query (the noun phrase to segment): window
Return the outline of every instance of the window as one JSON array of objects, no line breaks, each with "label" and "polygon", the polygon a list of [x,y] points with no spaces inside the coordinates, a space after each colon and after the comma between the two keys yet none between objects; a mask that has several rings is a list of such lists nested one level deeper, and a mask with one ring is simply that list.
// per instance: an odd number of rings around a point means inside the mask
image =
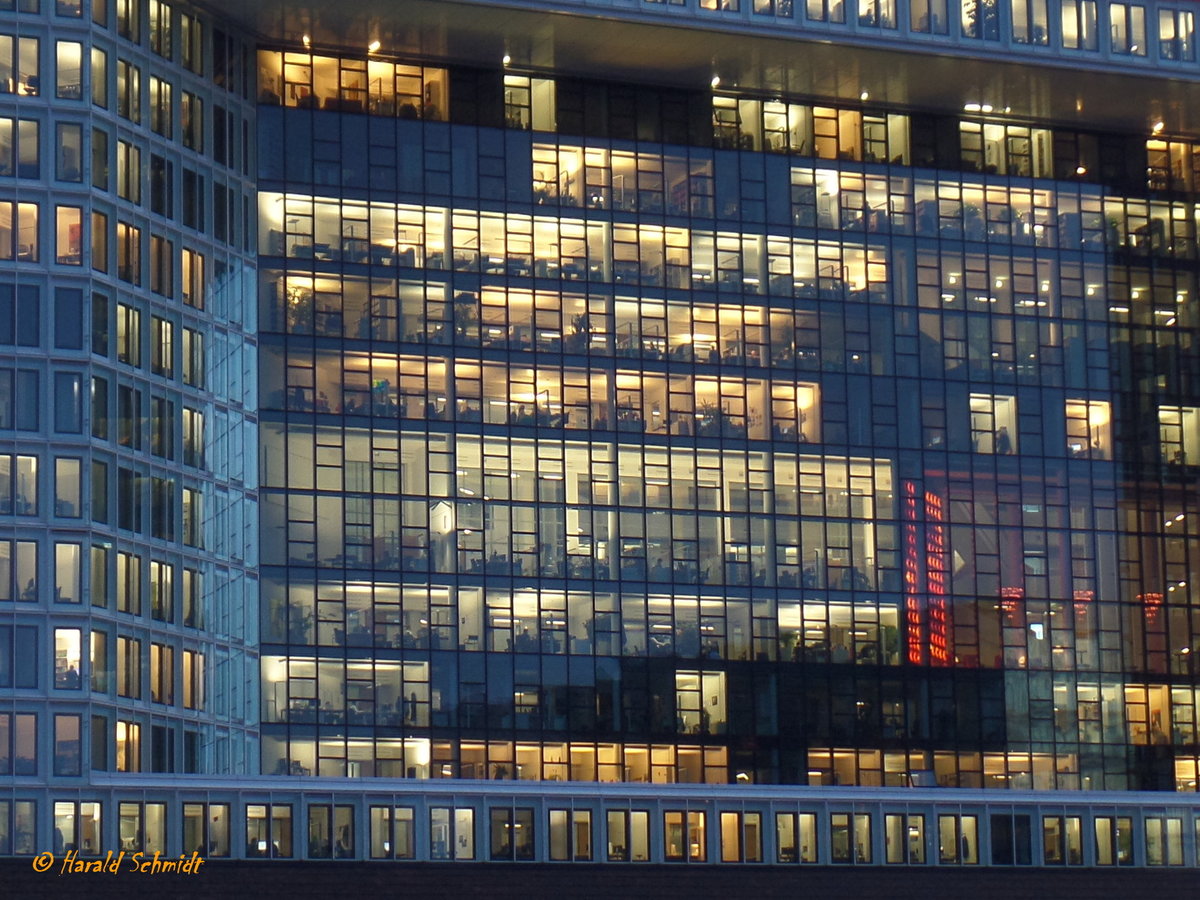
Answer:
[{"label": "window", "polygon": [[173,622],[173,594],[174,568],[172,564],[155,560],[151,560],[149,568],[150,586],[150,616],[157,621]]},{"label": "window", "polygon": [[109,385],[108,380],[94,375],[91,382],[91,412],[92,436],[102,440],[107,440],[109,436]]},{"label": "window", "polygon": [[1062,46],[1074,50],[1093,50],[1098,48],[1096,10],[1096,0],[1062,0]]},{"label": "window", "polygon": [[887,864],[925,864],[925,817],[921,815],[908,815],[890,814],[885,816],[885,856]]},{"label": "window", "polygon": [[974,452],[987,454],[1010,455],[1017,452],[1016,407],[1016,398],[981,394],[970,394],[971,439]]},{"label": "window", "polygon": [[30,119],[16,119],[9,117],[0,117],[0,176],[16,176],[24,178],[39,178],[40,173],[39,121]]},{"label": "window", "polygon": [[230,810],[228,804],[184,803],[183,808],[183,847],[186,853],[195,852],[214,857],[226,857],[230,855]]},{"label": "window", "polygon": [[0,34],[0,93],[10,93],[29,96],[37,95],[40,90],[39,65],[39,42],[37,38],[16,37]]},{"label": "window", "polygon": [[106,51],[94,46],[91,49],[91,99],[94,106],[107,109],[109,90],[108,86],[107,65],[108,57]]},{"label": "window", "polygon": [[1144,820],[1146,862],[1147,866],[1180,866],[1184,865],[1182,819],[1177,817],[1147,816]]},{"label": "window", "polygon": [[1196,56],[1194,40],[1194,12],[1186,10],[1161,9],[1159,13],[1159,27],[1160,57],[1166,60],[1195,62]]},{"label": "window", "polygon": [[79,42],[56,41],[56,99],[82,100],[81,80],[82,60],[82,46]]},{"label": "window", "polygon": [[504,809],[495,809],[490,810],[490,860],[532,860],[534,856],[534,825],[533,810],[528,808]]},{"label": "window", "polygon": [[82,375],[57,371],[54,375],[54,430],[59,433],[79,434],[82,430],[82,396],[81,385]]},{"label": "window", "polygon": [[204,544],[202,527],[203,523],[203,496],[199,489],[184,487],[182,501],[183,525],[183,543],[188,546],[203,548]]},{"label": "window", "polygon": [[150,206],[151,212],[168,218],[174,218],[174,188],[173,179],[174,163],[156,154],[152,154],[150,158],[149,178],[150,192]]},{"label": "window", "polygon": [[90,549],[89,559],[90,567],[90,586],[92,605],[103,608],[107,608],[109,600],[109,586],[108,581],[109,571],[108,564],[110,553],[109,545],[93,544]]},{"label": "window", "polygon": [[141,659],[140,655],[141,641],[125,636],[119,635],[117,639],[117,695],[140,700],[141,694]]},{"label": "window", "polygon": [[961,16],[960,20],[963,37],[992,41],[999,40],[999,4],[992,0],[959,0]]},{"label": "window", "polygon": [[80,715],[56,714],[54,718],[54,775],[59,776],[79,776],[82,772],[81,729],[81,719]]},{"label": "window", "polygon": [[81,459],[60,457],[55,459],[55,515],[65,518],[78,518],[82,515],[81,492]]},{"label": "window", "polygon": [[123,303],[117,303],[117,361],[140,367],[141,361],[141,310]]},{"label": "window", "polygon": [[859,0],[859,26],[889,29],[895,29],[897,25],[896,8],[895,0]]},{"label": "window", "polygon": [[1043,847],[1042,862],[1046,865],[1083,865],[1082,828],[1080,816],[1043,816],[1042,821]]},{"label": "window", "polygon": [[118,807],[118,835],[122,849],[134,852],[141,852],[152,855],[157,852],[165,854],[166,820],[166,804],[160,803],[121,802]]},{"label": "window", "polygon": [[182,139],[184,146],[203,153],[203,103],[197,96],[187,91],[181,91],[181,121]]},{"label": "window", "polygon": [[22,262],[37,262],[39,257],[38,250],[38,228],[39,206],[35,203],[0,201],[0,260],[14,260]]},{"label": "window", "polygon": [[108,219],[107,215],[93,210],[91,219],[92,231],[92,268],[98,272],[107,273],[110,267],[109,258],[109,242]]},{"label": "window", "polygon": [[151,51],[167,59],[172,58],[172,34],[171,21],[172,11],[170,5],[160,0],[149,0],[149,42]]},{"label": "window", "polygon": [[82,211],[80,207],[70,206],[56,206],[56,260],[60,265],[82,265]]},{"label": "window", "polygon": [[205,462],[205,453],[204,416],[203,412],[185,407],[183,411],[183,464],[203,469]]},{"label": "window", "polygon": [[720,812],[721,862],[763,862],[762,845],[761,814],[754,812]]},{"label": "window", "polygon": [[1114,54],[1125,55],[1145,56],[1147,44],[1146,37],[1145,6],[1121,3],[1112,3],[1109,7],[1111,26],[1111,49]]},{"label": "window", "polygon": [[680,734],[724,734],[726,726],[725,689],[725,672],[684,671],[676,672],[676,706],[677,728]]},{"label": "window", "polygon": [[473,860],[475,856],[474,811],[470,808],[431,807],[429,811],[430,817],[430,858],[434,860]]},{"label": "window", "polygon": [[189,568],[184,568],[182,586],[183,624],[190,627],[204,627],[204,621],[202,599],[202,576],[199,571]]},{"label": "window", "polygon": [[[38,775],[37,754],[37,714],[25,713],[7,714],[0,714],[0,754],[12,760],[11,773],[17,775]],[[0,766],[0,772],[5,767]]]},{"label": "window", "polygon": [[156,76],[151,76],[149,82],[150,122],[152,131],[169,139],[172,134],[172,84]]},{"label": "window", "polygon": [[79,543],[57,542],[55,546],[55,602],[66,603],[80,603],[82,599],[81,592],[82,564],[82,548]]},{"label": "window", "polygon": [[116,772],[141,772],[141,724],[125,720],[117,720],[115,724],[116,764]]},{"label": "window", "polygon": [[174,458],[175,402],[165,398],[159,397],[151,397],[150,438],[150,449],[152,454],[161,458],[170,459]]},{"label": "window", "polygon": [[827,21],[831,23],[845,23],[845,8],[842,0],[806,0],[806,14],[809,21]]},{"label": "window", "polygon": [[138,147],[123,140],[117,140],[117,190],[118,196],[135,204],[140,204],[142,191],[141,176],[142,171],[141,162],[141,151]]},{"label": "window", "polygon": [[946,7],[946,0],[911,0],[910,7],[910,26],[914,32],[934,34],[946,34],[948,30],[948,21]]},{"label": "window", "polygon": [[308,806],[308,858],[352,858],[354,854],[354,806],[338,805],[332,806],[323,804]]},{"label": "window", "polygon": [[1066,418],[1067,454],[1076,458],[1110,459],[1112,454],[1111,433],[1111,404],[1107,401],[1093,401],[1078,399],[1067,399],[1065,408]]},{"label": "window", "polygon": [[181,252],[182,268],[182,299],[185,304],[198,309],[204,309],[204,256],[200,252],[184,247]]},{"label": "window", "polygon": [[40,291],[35,285],[23,285],[17,286],[0,284],[0,346],[20,346],[35,347],[40,345]]},{"label": "window", "polygon": [[81,673],[81,634],[79,629],[71,628],[56,628],[54,634],[54,652],[55,688],[61,690],[79,690],[82,686]]},{"label": "window", "polygon": [[107,464],[93,459],[91,470],[91,499],[92,521],[106,524],[109,520],[108,469]]},{"label": "window", "polygon": [[62,854],[67,850],[78,850],[81,856],[93,856],[101,852],[101,804],[97,802],[81,802],[60,801],[53,803],[54,839],[54,854]]},{"label": "window", "polygon": [[847,863],[868,864],[872,862],[872,849],[871,818],[869,814],[831,813],[830,820],[831,862],[836,863]]},{"label": "window", "polygon": [[292,806],[287,804],[255,805],[246,805],[246,856],[253,857],[292,858],[293,854],[292,845]]},{"label": "window", "polygon": [[816,815],[812,813],[776,813],[776,835],[777,861],[781,863],[801,863],[814,864],[818,861],[816,825]]},{"label": "window", "polygon": [[141,283],[141,229],[126,223],[118,221],[116,226],[117,278],[139,287]]},{"label": "window", "polygon": [[106,632],[94,629],[90,636],[90,654],[89,667],[91,688],[93,692],[102,693],[107,693],[109,689],[108,664],[108,648]]},{"label": "window", "polygon": [[990,819],[991,843],[991,865],[1030,865],[1032,861],[1031,838],[1031,816],[1022,814],[991,814]]},{"label": "window", "polygon": [[1096,816],[1093,821],[1096,845],[1096,866],[1129,865],[1134,864],[1133,845],[1133,827],[1132,818],[1123,816]]},{"label": "window", "polygon": [[1200,465],[1200,408],[1189,407],[1164,406],[1159,408],[1159,436],[1162,461],[1172,466],[1189,466]]},{"label": "window", "polygon": [[150,290],[165,297],[171,297],[173,293],[173,278],[174,246],[173,242],[159,235],[152,234],[150,238]]},{"label": "window", "polygon": [[[91,153],[92,167],[92,185],[99,190],[108,190],[110,182],[109,177],[110,164],[108,134],[100,128],[93,128]],[[103,244],[107,248],[107,239]],[[108,271],[106,267],[100,271]],[[100,215],[98,212],[92,215]]]},{"label": "window", "polygon": [[184,708],[201,710],[205,709],[205,663],[203,653],[191,650],[184,650],[182,655],[183,701]]},{"label": "window", "polygon": [[199,19],[193,15],[181,14],[180,23],[181,61],[185,68],[197,74],[203,74],[203,26]]},{"label": "window", "polygon": [[182,174],[181,192],[182,196],[182,219],[185,227],[204,230],[205,224],[205,177],[189,169],[184,168]]},{"label": "window", "polygon": [[1012,0],[1012,34],[1014,42],[1024,44],[1047,45],[1049,40],[1047,7],[1046,0]]},{"label": "window", "polygon": [[140,40],[140,21],[139,17],[140,7],[138,0],[115,0],[116,6],[117,34],[121,37],[136,43]]},{"label": "window", "polygon": [[707,858],[707,842],[705,813],[701,811],[666,811],[664,815],[664,851],[666,861],[679,861],[704,862]]},{"label": "window", "polygon": [[371,806],[369,810],[370,834],[370,857],[376,859],[415,859],[416,843],[414,809],[410,807]]},{"label": "window", "polygon": [[[56,126],[56,159],[55,176],[58,181],[78,183],[82,181],[82,125],[75,123],[58,122]],[[0,173],[4,170],[3,162],[0,160]]]},{"label": "window", "polygon": [[118,115],[129,120],[134,123],[141,123],[141,69],[126,60],[118,59],[116,67],[116,110]]},{"label": "window", "polygon": [[150,646],[150,693],[152,702],[170,705],[174,703],[174,648],[170,646],[152,642]]},{"label": "window", "polygon": [[0,515],[35,516],[38,512],[38,458],[34,456],[0,454]]},{"label": "window", "polygon": [[[151,524],[151,536],[157,538],[170,541],[175,539],[175,479],[152,476],[150,482]],[[164,442],[161,436],[156,438],[160,445]],[[166,450],[171,450],[170,443],[168,438]],[[173,403],[167,404],[173,407]]]},{"label": "window", "polygon": [[76,288],[56,288],[54,299],[54,347],[60,349],[83,350],[83,292]]},{"label": "window", "polygon": [[174,328],[173,323],[158,316],[152,316],[151,343],[151,370],[153,374],[171,378],[174,374]]},{"label": "window", "polygon": [[124,551],[118,551],[116,559],[116,589],[117,611],[137,615],[141,614],[141,557]]},{"label": "window", "polygon": [[10,370],[0,370],[0,428],[24,431],[36,431],[39,427],[39,372],[19,369],[14,372]]},{"label": "window", "polygon": [[551,809],[549,813],[549,859],[556,861],[592,861],[592,838],[591,811],[585,810]]},{"label": "window", "polygon": [[182,330],[182,380],[185,385],[202,388],[205,386],[204,369],[205,364],[204,355],[204,339],[201,333],[185,326]]}]

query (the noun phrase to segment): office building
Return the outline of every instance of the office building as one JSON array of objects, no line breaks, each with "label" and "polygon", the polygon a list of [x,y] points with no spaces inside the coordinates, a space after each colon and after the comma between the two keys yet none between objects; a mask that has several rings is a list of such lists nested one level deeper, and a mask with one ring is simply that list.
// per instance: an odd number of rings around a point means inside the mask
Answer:
[{"label": "office building", "polygon": [[1027,0],[691,0],[211,5],[135,0],[9,0],[0,18],[0,757],[0,854],[125,847],[246,858],[963,865],[1196,866],[1200,861],[1196,666],[1200,401],[1197,311],[1200,71],[1189,4]]}]

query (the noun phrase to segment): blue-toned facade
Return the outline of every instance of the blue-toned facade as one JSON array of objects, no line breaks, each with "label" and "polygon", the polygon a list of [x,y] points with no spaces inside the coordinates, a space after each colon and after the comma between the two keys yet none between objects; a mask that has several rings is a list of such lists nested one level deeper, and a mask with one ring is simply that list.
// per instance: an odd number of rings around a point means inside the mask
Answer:
[{"label": "blue-toned facade", "polygon": [[[183,5],[122,3],[0,11],[0,77],[8,28],[8,185],[0,182],[0,340],[8,362],[9,593],[0,629],[9,790],[0,794],[0,853],[120,846],[250,857],[960,864],[1194,865],[1198,833],[1193,504],[1200,435],[1195,365],[1198,149],[1185,111],[1089,115],[1007,104],[988,88],[954,105],[929,84],[796,89],[791,73],[647,75],[645,83],[508,51],[503,58],[405,51],[318,23],[243,40],[234,24]],[[763,5],[587,4],[597,20],[638,40],[660,21],[686,20],[697,32],[839,40],[870,69],[872,43],[973,62],[1053,57],[1052,66],[1194,82],[1191,13],[1181,5],[1085,4],[952,10]],[[452,43],[470,26],[451,15],[441,23]]]}]

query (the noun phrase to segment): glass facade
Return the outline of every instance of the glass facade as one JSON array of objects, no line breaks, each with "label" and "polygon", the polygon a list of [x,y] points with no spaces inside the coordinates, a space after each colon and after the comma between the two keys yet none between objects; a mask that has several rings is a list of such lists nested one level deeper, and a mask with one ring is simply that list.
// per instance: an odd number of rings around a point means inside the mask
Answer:
[{"label": "glass facade", "polygon": [[[970,175],[919,168],[926,117],[713,94],[711,135],[690,145],[620,139],[617,119],[586,140],[537,129],[569,118],[569,91],[552,79],[522,95],[504,74],[505,131],[439,121],[453,94],[421,121],[370,95],[335,129],[324,112],[345,100],[332,59],[262,52],[263,79],[301,82],[259,108],[264,771],[392,777],[853,785],[917,784],[1018,789],[1195,789],[1187,514],[1189,389],[1196,219],[1182,182],[1176,200],[1159,199],[1154,164],[1141,188],[1053,177],[1079,132],[989,119],[976,109],[931,125],[953,139],[932,149]],[[1190,145],[1128,137],[1145,159],[1190,158]],[[1156,387],[1132,381],[1122,362],[1154,348]],[[684,119],[704,97],[677,97]]]},{"label": "glass facade", "polygon": [[[679,69],[658,77],[380,46],[351,50],[329,35],[270,34],[247,41],[245,11],[199,12],[184,2],[0,3],[0,778],[0,855],[116,847],[244,858],[951,865],[1196,865],[1199,833],[1195,580],[1200,544],[1191,532],[1200,438],[1195,336],[1200,245],[1200,131],[1185,119],[1134,124],[1133,112],[1035,115],[913,83],[906,103],[771,74],[769,90]],[[645,3],[631,37],[659,18],[739,34],[853,33],[864,64],[886,61],[875,40],[972,61],[1095,58],[1193,90],[1192,14],[1166,4],[861,2]]]}]

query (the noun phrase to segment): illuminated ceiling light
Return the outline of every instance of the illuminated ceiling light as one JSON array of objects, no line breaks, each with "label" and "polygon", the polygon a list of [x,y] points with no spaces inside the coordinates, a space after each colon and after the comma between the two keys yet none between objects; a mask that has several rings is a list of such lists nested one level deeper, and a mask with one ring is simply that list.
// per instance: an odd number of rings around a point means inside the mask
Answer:
[{"label": "illuminated ceiling light", "polygon": [[307,33],[302,36],[302,42],[305,47],[308,48],[311,46],[311,36]]},{"label": "illuminated ceiling light", "polygon": [[511,57],[509,54],[505,54],[502,58],[502,65],[507,66],[511,64]]},{"label": "illuminated ceiling light", "polygon": [[719,75],[714,74],[711,79],[710,84],[711,88],[716,88],[721,84],[721,79]]},{"label": "illuminated ceiling light", "polygon": [[1076,167],[1075,172],[1077,175],[1081,176],[1086,174],[1088,170],[1084,165],[1080,165]]},{"label": "illuminated ceiling light", "polygon": [[368,52],[373,53],[378,52],[381,46],[380,40],[372,40],[368,45]]},{"label": "illuminated ceiling light", "polygon": [[983,104],[980,108],[981,112],[985,113],[985,114],[993,112],[993,107],[989,104]]},{"label": "illuminated ceiling light", "polygon": [[1162,132],[1165,126],[1164,122],[1161,120],[1156,121],[1152,127],[1152,131],[1154,134],[1158,134]]},{"label": "illuminated ceiling light", "polygon": [[870,95],[868,91],[864,90],[860,94],[859,100],[864,102],[869,100]]}]

